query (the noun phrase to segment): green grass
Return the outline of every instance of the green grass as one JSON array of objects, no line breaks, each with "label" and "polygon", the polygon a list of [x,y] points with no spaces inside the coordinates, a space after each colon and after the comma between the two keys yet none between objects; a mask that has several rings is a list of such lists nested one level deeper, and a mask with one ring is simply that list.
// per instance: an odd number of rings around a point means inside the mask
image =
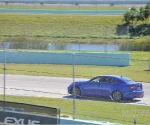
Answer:
[{"label": "green grass", "polygon": [[[107,41],[109,44],[118,43],[126,43],[128,38],[127,33],[127,27],[122,24],[124,24],[123,20],[123,16],[105,15],[74,15],[68,14],[64,15],[46,14],[18,14],[0,13],[0,41],[29,42],[68,42],[83,43],[81,42],[88,43],[104,43],[106,42],[106,38],[107,36]],[[146,32],[149,32],[149,25],[145,26],[139,26],[138,29],[139,30],[135,29],[132,30],[130,38],[129,37],[130,42],[138,42],[140,41],[149,43],[149,34]],[[142,22],[140,22],[136,25],[138,25],[142,24]],[[147,21],[148,25],[150,22],[150,21]],[[143,29],[142,27],[144,27],[144,30],[140,29]],[[105,27],[107,26],[108,28]]]},{"label": "green grass", "polygon": [[[118,36],[114,34],[115,32],[115,26],[122,23],[122,17],[120,16],[112,16],[84,15],[63,15],[43,14],[26,14],[0,14],[1,18],[0,19],[0,34],[1,32],[0,39],[2,41],[11,41],[20,42],[25,41],[25,42],[29,41],[56,42],[81,42],[92,43],[97,42],[95,43],[105,42],[106,31],[106,27],[104,27],[108,24],[112,26],[109,30],[110,34],[114,39],[118,39]],[[123,39],[126,37],[122,35]],[[113,21],[116,20],[118,21]]]},{"label": "green grass", "polygon": [[[121,123],[125,125],[133,125],[133,119],[136,117],[138,125],[142,125],[149,124],[150,122],[150,118],[149,120],[150,115],[149,113],[150,109],[149,106],[148,106],[129,105],[120,103],[106,101],[98,100],[89,101],[87,100],[76,100],[76,119],[90,120],[103,121],[107,121],[115,123]],[[61,111],[61,116],[66,116],[72,118],[73,112],[73,100],[53,98],[36,97],[32,97],[14,96],[6,96],[6,100],[8,101],[25,103],[32,104],[47,106],[54,107],[60,107]],[[3,99],[3,97],[1,94],[0,98]]]},{"label": "green grass", "polygon": [[[61,15],[49,14],[19,14],[11,13],[13,14],[5,13],[0,13],[1,18],[0,19],[0,24],[10,24],[15,25],[19,28],[20,27],[16,25],[26,25],[41,26],[41,27],[47,25],[45,26],[49,25],[49,28],[55,26],[53,27],[62,26],[71,26],[76,27],[81,26],[85,27],[88,26],[92,27],[99,26],[116,26],[117,24],[121,24],[122,22],[123,17],[121,16],[113,16],[95,15],[74,15],[68,14],[64,15],[60,14]],[[9,28],[9,25],[8,26]]]},{"label": "green grass", "polygon": [[[112,44],[115,43],[126,42],[128,37],[127,36],[127,27],[122,26],[123,22],[123,16],[118,16],[90,15],[64,15],[42,14],[7,14],[1,13],[0,16],[0,41],[5,41],[26,42],[30,41],[41,42],[73,42],[78,43],[76,42],[82,43],[80,42],[91,43],[102,43],[106,42],[106,35],[107,37],[108,43]],[[149,37],[148,35],[144,36],[142,33],[140,36],[132,36],[132,41],[138,41],[140,40],[147,41]],[[106,26],[108,26],[108,29],[106,29]],[[138,23],[141,24],[141,22]]]}]

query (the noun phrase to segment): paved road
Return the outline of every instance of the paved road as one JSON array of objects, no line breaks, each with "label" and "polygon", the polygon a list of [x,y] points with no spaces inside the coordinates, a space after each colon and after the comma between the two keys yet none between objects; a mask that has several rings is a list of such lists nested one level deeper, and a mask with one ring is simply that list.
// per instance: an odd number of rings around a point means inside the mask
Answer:
[{"label": "paved road", "polygon": [[[46,97],[63,98],[69,97],[69,95],[67,93],[67,86],[74,80],[71,78],[55,77],[37,76],[19,75],[8,75],[7,73],[6,78],[6,83],[5,81],[6,89],[6,94],[12,95],[25,96],[33,96]],[[145,92],[145,94],[144,98],[136,99],[132,102],[135,103],[150,105],[150,83],[143,83],[143,87]],[[3,93],[4,79],[4,75],[2,74],[0,74],[0,93]],[[79,79],[75,79],[75,81],[78,80],[82,80],[78,78]]]}]

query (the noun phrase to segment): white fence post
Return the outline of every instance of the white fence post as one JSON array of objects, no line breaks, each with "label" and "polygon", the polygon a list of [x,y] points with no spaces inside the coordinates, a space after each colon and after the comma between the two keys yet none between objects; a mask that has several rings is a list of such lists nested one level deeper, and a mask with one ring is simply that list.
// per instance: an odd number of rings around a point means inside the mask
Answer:
[{"label": "white fence post", "polygon": [[[73,91],[76,91],[75,90],[75,66],[74,68],[75,64],[75,54],[73,52],[72,57],[72,61],[73,65],[72,63],[73,67],[72,66],[73,73],[72,74],[74,75],[72,76],[73,78]],[[77,118],[76,117],[76,103],[75,94],[73,94],[73,119]],[[75,92],[73,92],[73,93],[74,93]]]},{"label": "white fence post", "polygon": [[6,49],[4,44],[4,63],[3,61],[4,65],[4,70],[3,68],[4,72],[4,80],[3,93],[3,101],[6,101],[6,95],[5,97],[6,93],[5,95],[6,91],[5,93],[6,86],[5,88],[6,84],[6,79],[5,81],[6,77]]},{"label": "white fence post", "polygon": [[136,125],[136,118],[134,118],[134,125]]},{"label": "white fence post", "polygon": [[149,71],[150,69],[150,59],[149,57],[148,69]]}]

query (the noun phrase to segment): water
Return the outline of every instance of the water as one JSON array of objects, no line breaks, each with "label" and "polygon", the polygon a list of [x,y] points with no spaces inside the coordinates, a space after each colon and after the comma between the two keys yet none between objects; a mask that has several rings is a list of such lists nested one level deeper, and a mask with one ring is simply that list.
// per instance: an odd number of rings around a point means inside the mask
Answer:
[{"label": "water", "polygon": [[[120,49],[120,45],[118,44],[93,44],[79,43],[65,43],[65,48],[63,49],[70,50],[78,50],[76,51],[85,50],[90,50],[105,51],[116,51]],[[52,44],[48,44],[48,50],[60,49],[62,48],[59,48]]]},{"label": "water", "polygon": [[73,50],[77,51],[84,50],[106,51],[116,51],[120,49],[120,45],[118,44],[95,44],[79,43],[59,43],[55,42],[51,43],[45,42],[4,42],[6,43],[0,42],[0,48],[3,49],[4,45],[6,49],[25,49],[29,50],[27,49],[38,50]]}]

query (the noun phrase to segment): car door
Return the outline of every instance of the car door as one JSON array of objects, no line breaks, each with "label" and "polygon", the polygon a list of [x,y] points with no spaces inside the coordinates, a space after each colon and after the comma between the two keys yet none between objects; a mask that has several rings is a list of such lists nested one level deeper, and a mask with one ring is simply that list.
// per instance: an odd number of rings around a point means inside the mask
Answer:
[{"label": "car door", "polygon": [[89,96],[100,96],[101,94],[100,90],[101,92],[100,86],[100,82],[102,78],[101,76],[97,77],[96,77],[88,81],[86,85],[85,83],[82,87],[84,92],[84,95]]},{"label": "car door", "polygon": [[109,97],[110,96],[114,86],[114,78],[113,78],[106,76],[105,78],[104,76],[100,83],[100,87],[99,88],[102,96],[108,96]]}]

